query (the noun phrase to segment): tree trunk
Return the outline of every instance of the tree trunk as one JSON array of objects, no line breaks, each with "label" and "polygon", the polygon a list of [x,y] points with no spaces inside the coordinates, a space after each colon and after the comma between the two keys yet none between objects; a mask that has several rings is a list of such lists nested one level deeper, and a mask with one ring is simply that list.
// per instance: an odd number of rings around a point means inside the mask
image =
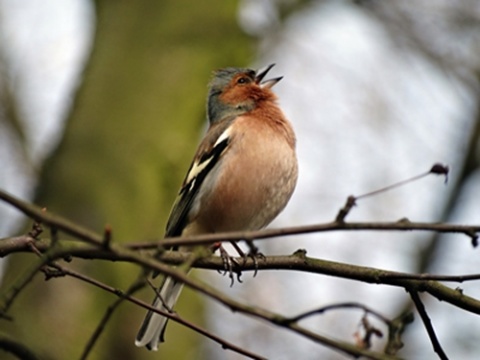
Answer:
[{"label": "tree trunk", "polygon": [[[252,53],[252,40],[242,33],[236,21],[236,2],[220,0],[206,2],[179,0],[149,1],[145,0],[129,1],[96,1],[96,33],[92,53],[66,125],[64,138],[43,168],[38,188],[36,203],[98,232],[108,223],[113,229],[113,242],[161,238],[169,211],[203,129],[206,87],[213,69],[225,66],[245,66]],[[15,317],[15,323],[0,322],[2,329],[37,351],[43,358],[61,359],[78,358],[108,305],[114,301],[115,297],[71,278],[55,279],[45,283],[39,275],[13,306],[11,315]],[[147,359],[148,351],[134,348],[134,338],[145,311],[125,302],[108,324],[89,359]],[[126,289],[139,273],[139,268],[124,264],[75,260],[66,266],[72,267],[115,287]],[[199,335],[171,323],[158,358],[171,359],[200,359]],[[202,321],[203,311],[200,301],[186,291],[178,309],[184,317],[197,323]],[[16,256],[7,269],[6,282],[13,277],[32,257]],[[153,294],[151,290],[141,296],[149,301]]]}]

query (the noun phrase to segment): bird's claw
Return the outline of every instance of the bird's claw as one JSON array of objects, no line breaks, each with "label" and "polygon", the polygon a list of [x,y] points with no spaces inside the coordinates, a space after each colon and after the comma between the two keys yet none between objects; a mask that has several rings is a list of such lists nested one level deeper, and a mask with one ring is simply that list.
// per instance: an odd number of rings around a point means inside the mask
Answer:
[{"label": "bird's claw", "polygon": [[214,244],[214,250],[219,250],[224,265],[224,269],[223,275],[229,274],[229,278],[231,279],[231,286],[233,286],[235,278],[234,277],[234,273],[236,273],[238,282],[242,283],[241,277],[242,273],[240,269],[244,267],[247,263],[249,257],[252,259],[254,266],[254,272],[253,277],[257,276],[258,270],[258,259],[260,258],[264,260],[266,259],[265,255],[259,251],[259,249],[254,245],[252,240],[245,240],[249,248],[249,252],[245,253],[238,245],[235,241],[230,242],[243,260],[242,265],[234,258],[229,255],[220,243]]},{"label": "bird's claw", "polygon": [[[242,283],[241,277],[242,273],[241,272],[238,268],[240,268],[240,265],[237,260],[236,260],[228,254],[226,250],[220,245],[218,248],[220,252],[220,256],[222,259],[224,267],[224,270],[223,275],[226,275],[228,273],[230,280],[231,278],[231,282],[230,286],[234,286],[233,285],[235,281],[234,273],[236,274],[237,282]],[[236,271],[235,268],[237,268],[238,269]]]},{"label": "bird's claw", "polygon": [[258,273],[258,258],[260,258],[264,261],[266,259],[265,255],[259,251],[258,247],[254,245],[252,240],[246,240],[246,242],[249,248],[249,252],[248,253],[244,258],[244,265],[245,263],[247,258],[251,258],[254,264],[254,271],[253,278],[254,276],[255,278]]},{"label": "bird's claw", "polygon": [[231,243],[239,254],[239,256],[243,258],[243,262],[242,267],[246,265],[248,258],[251,258],[254,264],[254,273],[253,277],[257,276],[258,270],[258,258],[265,260],[266,258],[264,254],[258,251],[260,250],[254,245],[252,240],[245,240],[249,248],[249,252],[247,253],[246,253],[240,248],[236,242],[232,241]]}]

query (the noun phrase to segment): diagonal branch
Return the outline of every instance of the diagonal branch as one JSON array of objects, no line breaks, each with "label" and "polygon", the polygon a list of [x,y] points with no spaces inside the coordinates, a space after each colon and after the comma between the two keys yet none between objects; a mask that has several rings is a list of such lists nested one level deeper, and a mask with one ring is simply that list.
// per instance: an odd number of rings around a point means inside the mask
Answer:
[{"label": "diagonal branch", "polygon": [[58,215],[56,215],[28,202],[21,200],[4,191],[0,190],[0,199],[16,208],[26,215],[35,220],[52,228],[60,230],[77,238],[96,245],[101,245],[104,237],[96,233]]},{"label": "diagonal branch", "polygon": [[448,360],[447,356],[443,350],[433,328],[433,326],[424,306],[417,292],[417,291],[411,289],[407,289],[423,322],[426,329],[429,337],[433,346],[434,351],[438,354],[439,358],[443,360]]},{"label": "diagonal branch", "polygon": [[[355,346],[345,342],[337,341],[321,336],[294,324],[292,324],[282,316],[259,308],[244,305],[216,291],[203,292],[215,299],[222,298],[221,303],[228,306],[233,310],[243,312],[268,321],[278,326],[289,328],[302,335],[328,346],[354,356],[364,356],[370,359],[386,360],[390,359],[393,360],[398,358],[392,356],[384,355],[358,348]],[[54,267],[61,272],[61,275],[68,275],[91,284],[120,297],[120,300],[127,300],[140,306],[158,313],[184,325],[220,343],[224,347],[240,353],[253,359],[264,359],[264,358],[236,346],[216,336],[181,318],[175,313],[168,313],[161,311],[156,308],[133,297],[128,292],[124,293],[100,282],[77,272],[70,270],[55,264]],[[189,280],[197,289],[206,286],[206,284]]]},{"label": "diagonal branch", "polygon": [[[140,281],[136,281],[136,282],[132,284],[126,292],[122,294],[117,291],[116,294],[119,296],[117,300],[110,305],[106,310],[102,318],[94,332],[88,341],[80,358],[80,360],[86,360],[88,357],[95,344],[98,340],[106,325],[120,305],[129,297],[134,296],[132,295],[144,287],[144,283]],[[60,269],[64,274],[69,275],[81,280],[84,280],[85,276],[71,270],[69,270],[64,267],[60,267]],[[107,291],[113,290],[109,286]],[[97,283],[89,282],[91,284],[97,285]],[[101,289],[105,289],[106,284],[103,288]]]},{"label": "diagonal branch", "polygon": [[115,309],[117,308],[119,304],[125,300],[140,306],[144,308],[161,314],[168,317],[172,320],[181,324],[203,335],[220,344],[223,349],[229,349],[252,359],[259,360],[266,360],[264,358],[229,342],[220,337],[213,334],[182,318],[175,313],[166,313],[159,310],[151,305],[140,300],[132,296],[132,293],[138,290],[138,287],[144,286],[139,282],[137,282],[130,287],[127,292],[123,292],[82,274],[55,264],[55,268],[61,271],[62,275],[67,275],[90,284],[118,296],[118,300],[113,303],[108,309],[104,317],[93,335],[89,341],[82,355],[81,359],[86,359],[88,355],[106,323]]},{"label": "diagonal branch", "polygon": [[[346,354],[357,357],[362,356],[372,359],[398,359],[395,357],[381,354],[360,348],[347,342],[334,340],[311,331],[295,323],[289,323],[286,318],[281,315],[265,309],[244,304],[226,295],[204,282],[189,277],[183,272],[175,268],[162,263],[151,257],[145,256],[134,251],[115,244],[111,244],[109,250],[120,258],[164,274],[170,276],[176,280],[182,282],[187,286],[215,300],[225,306],[237,312],[259,319],[269,322],[277,326],[286,328],[313,341]],[[50,248],[48,257],[42,257],[43,265],[49,264],[55,259],[61,258],[65,256],[65,252],[58,244],[54,248]],[[97,286],[98,281],[83,276],[82,280],[86,281]],[[162,315],[175,319],[176,315],[172,313],[162,313]],[[118,290],[111,289],[118,296],[125,296],[123,293],[119,294]],[[9,303],[13,301],[7,297],[5,300]],[[145,307],[143,303],[141,306]]]},{"label": "diagonal branch", "polygon": [[[12,205],[32,218],[49,226],[55,235],[58,229],[82,241],[63,241],[55,236],[55,240],[38,240],[29,235],[0,240],[0,256],[5,256],[16,251],[31,251],[33,241],[41,256],[10,288],[3,292],[0,305],[4,311],[8,310],[14,299],[40,269],[58,259],[67,256],[73,256],[131,262],[167,275],[177,280],[238,312],[265,320],[280,327],[285,327],[311,340],[353,356],[365,356],[372,359],[385,359],[390,357],[362,349],[346,342],[336,341],[307,330],[289,319],[264,309],[248,306],[228,297],[205,283],[190,279],[184,273],[162,262],[183,263],[187,254],[168,252],[161,253],[159,261],[150,254],[139,254],[138,249],[152,249],[156,250],[175,245],[197,245],[223,241],[244,240],[248,241],[288,235],[330,231],[344,231],[373,230],[407,231],[418,230],[448,233],[461,233],[470,237],[475,247],[480,226],[470,225],[415,223],[405,219],[397,222],[363,223],[344,222],[343,219],[328,223],[277,229],[165,239],[157,243],[120,245],[109,243],[109,230],[102,236],[61,217],[47,212],[36,206],[18,199],[0,190],[0,199]],[[417,292],[423,291],[470,312],[480,313],[480,302],[476,299],[466,296],[462,292],[451,289],[433,280],[461,281],[478,280],[480,276],[476,274],[460,276],[446,276],[423,274],[408,274],[308,258],[303,249],[290,256],[265,257],[258,260],[242,259],[235,266],[235,271],[266,269],[283,269],[303,271],[346,278],[376,284],[384,284],[406,288],[410,293],[422,316],[421,310],[415,299],[419,301]],[[209,268],[222,269],[224,265],[221,259],[214,257],[196,259],[194,266]],[[434,344],[435,349],[440,355],[443,351]]]}]

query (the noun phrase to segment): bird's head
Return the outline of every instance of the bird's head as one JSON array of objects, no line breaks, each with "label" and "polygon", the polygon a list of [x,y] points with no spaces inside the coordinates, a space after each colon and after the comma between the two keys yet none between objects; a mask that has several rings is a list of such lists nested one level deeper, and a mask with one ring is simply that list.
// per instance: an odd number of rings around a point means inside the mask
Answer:
[{"label": "bird's head", "polygon": [[271,89],[282,77],[262,81],[268,72],[275,64],[271,64],[262,71],[257,71],[245,68],[233,68],[233,67],[217,70],[214,74],[209,86],[209,92],[207,102],[207,114],[211,124],[226,117],[240,115],[255,109],[262,101],[275,100],[276,98]]}]

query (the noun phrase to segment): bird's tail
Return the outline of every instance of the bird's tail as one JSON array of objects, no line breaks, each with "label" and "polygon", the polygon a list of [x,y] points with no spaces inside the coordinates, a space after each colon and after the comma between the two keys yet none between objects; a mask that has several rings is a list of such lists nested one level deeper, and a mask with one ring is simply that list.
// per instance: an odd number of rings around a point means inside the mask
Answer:
[{"label": "bird's tail", "polygon": [[[148,312],[141,326],[136,338],[135,343],[136,346],[141,347],[145,346],[150,350],[156,351],[158,348],[158,343],[164,341],[164,333],[167,323],[168,318],[151,311]],[[166,312],[170,312],[176,303],[184,284],[175,280],[170,277],[166,277],[159,289],[159,296],[156,296],[152,306],[158,309]]]}]

